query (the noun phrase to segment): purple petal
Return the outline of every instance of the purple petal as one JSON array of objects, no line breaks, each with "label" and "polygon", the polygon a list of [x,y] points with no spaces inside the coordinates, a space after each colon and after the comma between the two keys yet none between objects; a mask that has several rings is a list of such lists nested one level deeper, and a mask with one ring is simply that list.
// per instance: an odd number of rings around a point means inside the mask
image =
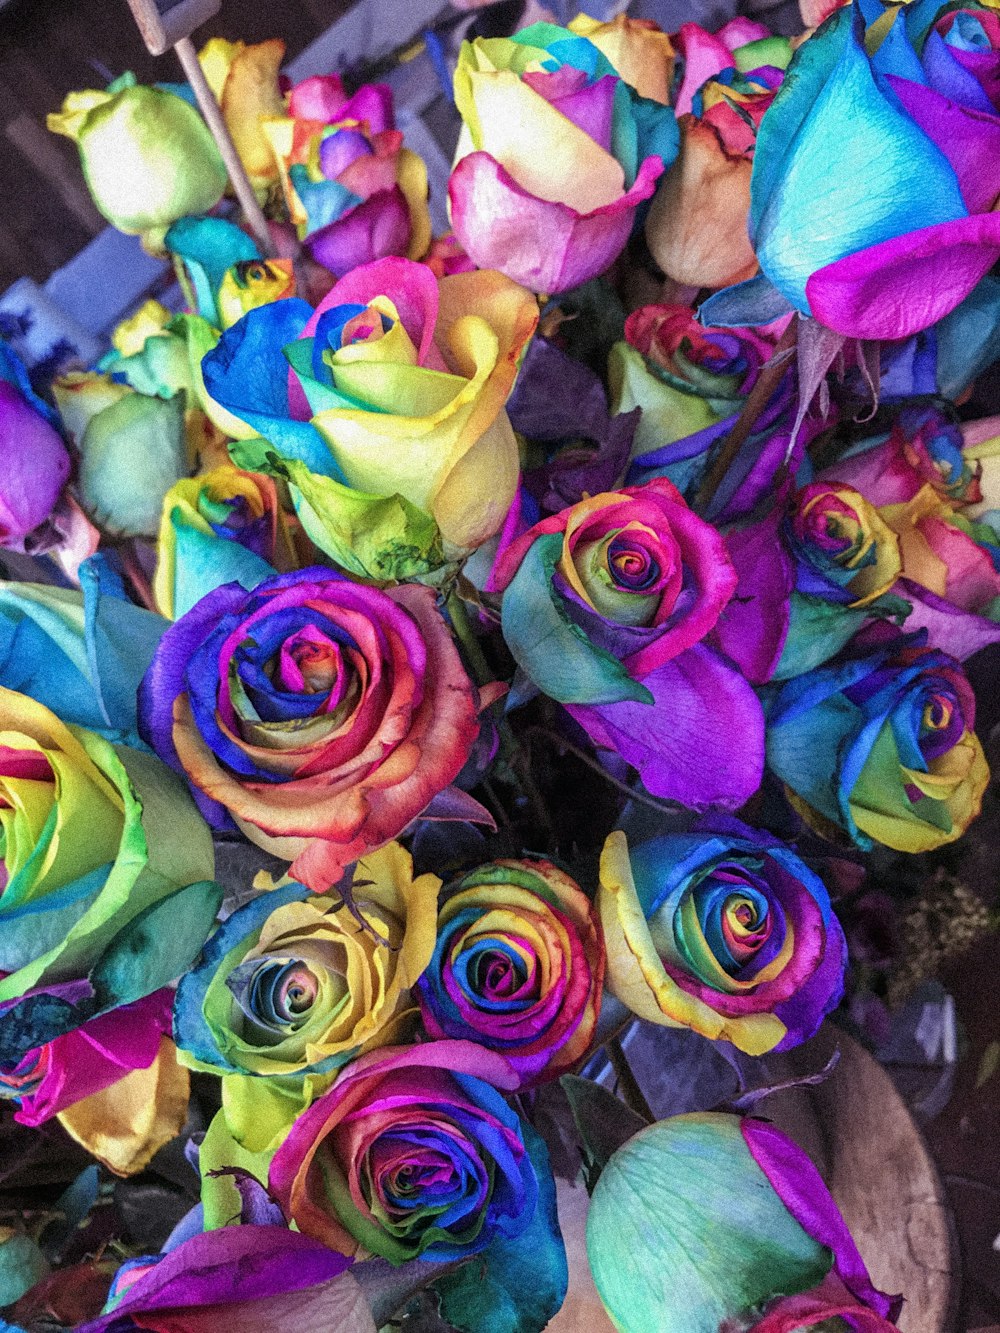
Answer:
[{"label": "purple petal", "polygon": [[319,165],[324,177],[334,182],[346,168],[359,158],[371,154],[371,147],[367,139],[359,130],[343,129],[326,137],[321,144],[319,154]]},{"label": "purple petal", "polygon": [[934,141],[948,159],[957,176],[965,204],[971,213],[983,213],[992,209],[1000,189],[1000,119],[996,115],[968,109],[932,90],[905,79],[890,76],[888,80],[908,116]]},{"label": "purple petal", "polygon": [[741,1128],[749,1151],[787,1209],[809,1235],[833,1252],[835,1269],[844,1284],[859,1301],[875,1310],[884,1318],[895,1318],[902,1300],[890,1298],[875,1288],[842,1216],[813,1163],[802,1151],[774,1126],[762,1120],[743,1118]]},{"label": "purple petal", "polygon": [[410,241],[410,214],[401,189],[397,185],[391,190],[376,192],[338,220],[310,235],[304,243],[311,257],[339,278],[361,266],[388,256],[404,256]]},{"label": "purple petal", "polygon": [[764,759],[764,725],[760,701],[740,673],[705,645],[697,644],[642,678],[654,696],[654,705],[626,702],[597,706],[567,706],[568,711],[597,744],[616,751],[638,771],[649,792],[699,810],[715,804],[734,809],[743,804],[760,786]]},{"label": "purple petal", "polygon": [[964,610],[908,579],[899,579],[891,590],[912,604],[912,610],[905,623],[907,633],[926,628],[929,636],[929,642],[950,656],[963,661],[983,648],[1000,641],[1000,624],[983,616]]},{"label": "purple petal", "polygon": [[715,632],[715,642],[740,668],[750,681],[760,684],[770,679],[779,662],[787,634],[789,619],[789,598],[795,582],[795,566],[781,539],[782,507],[777,504],[761,522],[727,533],[725,539],[727,550],[740,579],[733,597],[721,614]]},{"label": "purple petal", "polygon": [[521,79],[606,151],[611,153],[611,141],[615,92],[619,79],[613,75],[607,75],[587,86],[585,73],[567,65],[551,73],[526,73]]}]

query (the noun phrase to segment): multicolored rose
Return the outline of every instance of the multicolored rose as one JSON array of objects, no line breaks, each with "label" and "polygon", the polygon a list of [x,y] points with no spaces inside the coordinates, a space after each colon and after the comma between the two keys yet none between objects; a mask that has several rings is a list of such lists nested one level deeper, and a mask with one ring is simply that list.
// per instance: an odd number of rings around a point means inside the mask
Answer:
[{"label": "multicolored rose", "polygon": [[607,949],[609,989],[642,1018],[666,1026],[688,1027],[713,1040],[724,1039],[752,1055],[789,1048],[809,1038],[842,996],[846,943],[822,881],[781,840],[732,820],[713,818],[688,834],[665,835],[631,848],[622,832],[611,833],[602,852],[598,906]]},{"label": "multicolored rose", "polygon": [[866,18],[857,5],[838,10],[798,51],[757,136],[751,190],[750,233],[764,276],[762,300],[772,318],[774,288],[787,304],[848,338],[901,339],[928,327],[949,313],[968,295],[1000,255],[1000,216],[993,209],[1000,183],[996,168],[1000,121],[993,95],[997,20],[989,11],[950,12],[927,33],[914,31],[919,21],[898,17],[887,39],[866,47]]},{"label": "multicolored rose", "polygon": [[587,1052],[598,1017],[604,966],[603,948],[590,901],[570,877],[545,861],[498,861],[472,871],[444,892],[439,915],[436,947],[416,991],[426,1029],[433,1038],[464,1038],[504,1055],[525,1086],[552,1079],[573,1066]]},{"label": "multicolored rose", "polygon": [[677,132],[672,110],[635,94],[594,43],[552,24],[536,23],[509,38],[479,39],[463,44],[455,74],[455,100],[464,124],[449,185],[452,226],[464,249],[479,266],[504,272],[533,291],[550,293],[568,290],[606,270],[625,247],[638,204],[650,197],[665,164],[677,154]]},{"label": "multicolored rose", "polygon": [[[0,747],[0,820],[3,888],[0,898],[0,1003],[17,1000],[22,1014],[39,1010],[39,1024],[7,1022],[7,1035],[20,1055],[94,1017],[94,989],[86,978],[144,911],[176,901],[177,889],[209,878],[214,858],[209,832],[178,780],[147,752],[117,749],[95,734],[63,724],[51,711],[27,697],[2,688],[0,695],[3,743]],[[74,993],[48,1010],[32,997],[48,985],[69,985]],[[127,979],[141,988],[128,1000],[138,999],[165,984],[176,972],[157,982],[150,967]]]},{"label": "multicolored rose", "polygon": [[958,662],[934,648],[917,646],[922,636],[903,636],[875,627],[864,632],[873,642],[857,645],[839,660],[782,685],[767,702],[767,764],[784,784],[797,811],[813,826],[836,837],[841,830],[865,851],[879,843],[906,852],[928,851],[959,838],[977,814],[990,776],[982,747],[974,731],[976,698]]},{"label": "multicolored rose", "polygon": [[484,1250],[494,1238],[515,1238],[531,1224],[540,1191],[518,1119],[497,1089],[512,1090],[518,1081],[504,1058],[470,1042],[442,1041],[372,1052],[347,1066],[331,1089],[298,1118],[272,1162],[269,1185],[288,1218],[305,1235],[350,1255],[361,1248],[399,1264],[419,1256],[441,1261],[463,1258]]},{"label": "multicolored rose", "polygon": [[[759,701],[742,676],[704,642],[733,593],[737,579],[718,531],[692,512],[671,482],[659,478],[645,485],[597,495],[540,522],[502,551],[492,577],[502,593],[502,634],[518,664],[533,685],[562,704],[598,745],[616,751],[638,770],[649,791],[696,808],[711,804],[738,807],[759,787],[762,765],[762,724]],[[743,742],[735,752],[727,739],[737,728]]]},{"label": "multicolored rose", "polygon": [[787,504],[779,502],[764,518],[726,533],[726,547],[740,578],[735,595],[720,619],[715,639],[754,682],[799,676],[834,656],[868,619],[882,617],[906,618],[910,604],[889,593],[903,569],[898,537],[879,512],[854,490],[836,483],[815,482],[794,493]]},{"label": "multicolored rose", "polygon": [[396,1042],[416,1013],[409,991],[432,958],[439,879],[430,873],[414,878],[410,855],[395,841],[359,860],[353,872],[352,910],[336,895],[319,897],[294,882],[258,896],[232,914],[207,945],[201,963],[181,979],[176,1001],[175,1034],[183,1062],[192,1068],[223,1075],[223,1102],[230,1133],[251,1152],[267,1148],[315,1093],[329,1085],[337,1069],[366,1050]]},{"label": "multicolored rose", "polygon": [[460,773],[478,733],[476,695],[430,589],[410,584],[384,591],[355,584],[325,567],[268,578],[250,593],[236,583],[217,588],[168,629],[140,689],[141,726],[148,743],[187,780],[199,806],[214,827],[239,827],[254,843],[291,862],[290,875],[319,893],[338,882],[348,865],[402,832]]},{"label": "multicolored rose", "polygon": [[249,588],[279,570],[288,570],[295,562],[288,526],[273,479],[224,465],[194,477],[181,479],[166,494],[163,505],[153,589],[158,608],[170,620],[188,612],[200,598],[225,582],[238,582]]},{"label": "multicolored rose", "polygon": [[850,1320],[850,1327],[870,1333],[891,1329],[902,1302],[876,1289],[835,1203],[812,1162],[789,1138],[765,1121],[717,1113],[696,1113],[672,1117],[638,1132],[610,1158],[593,1192],[587,1223],[587,1254],[600,1298],[621,1333],[686,1333],[690,1330],[738,1328],[759,1333],[787,1333],[815,1326],[817,1309]]},{"label": "multicolored rose", "polygon": [[427,171],[419,156],[403,146],[403,136],[394,123],[391,88],[384,84],[364,85],[349,99],[336,74],[311,78],[290,90],[287,115],[268,119],[264,126],[277,162],[290,217],[312,258],[339,278],[362,264],[393,254],[421,260],[430,245],[431,227],[427,204]]},{"label": "multicolored rose", "polygon": [[[386,258],[360,267],[338,282],[315,311],[302,301],[284,301],[252,312],[229,331],[204,362],[205,382],[210,395],[289,460],[369,501],[395,494],[434,519],[446,543],[464,553],[498,531],[513,499],[518,477],[518,445],[504,409],[524,348],[538,321],[537,304],[527,291],[496,272],[463,272],[437,280],[429,268],[402,258]],[[334,512],[355,500],[327,483],[323,497]]]}]

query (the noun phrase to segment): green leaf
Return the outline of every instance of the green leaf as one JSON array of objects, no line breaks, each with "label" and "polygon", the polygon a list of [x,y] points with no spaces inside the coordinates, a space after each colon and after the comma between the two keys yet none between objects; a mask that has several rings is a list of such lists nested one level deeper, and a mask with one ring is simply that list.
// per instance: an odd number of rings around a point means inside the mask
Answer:
[{"label": "green leaf", "polygon": [[531,544],[512,582],[503,593],[502,612],[502,633],[517,663],[542,692],[561,703],[594,704],[619,702],[624,700],[652,704],[654,698],[647,687],[632,679],[618,658],[594,644],[568,614],[552,582],[564,541],[560,532],[541,536]]},{"label": "green leaf", "polygon": [[199,881],[183,888],[146,909],[115,937],[91,973],[90,979],[102,1010],[130,1003],[167,985],[185,971],[198,955],[210,933],[223,898],[223,888],[213,881]]},{"label": "green leaf", "polygon": [[605,1166],[617,1150],[636,1134],[647,1127],[647,1122],[610,1091],[591,1081],[574,1075],[565,1075],[559,1080],[568,1098],[583,1147],[585,1182],[588,1192],[592,1194],[598,1179]]},{"label": "green leaf", "polygon": [[522,1122],[523,1137],[538,1179],[539,1195],[535,1216],[525,1232],[513,1239],[495,1239],[485,1250],[431,1285],[440,1297],[441,1316],[461,1333],[540,1333],[563,1305],[568,1285],[567,1261],[557,1216],[555,1186],[544,1141],[530,1126]]}]

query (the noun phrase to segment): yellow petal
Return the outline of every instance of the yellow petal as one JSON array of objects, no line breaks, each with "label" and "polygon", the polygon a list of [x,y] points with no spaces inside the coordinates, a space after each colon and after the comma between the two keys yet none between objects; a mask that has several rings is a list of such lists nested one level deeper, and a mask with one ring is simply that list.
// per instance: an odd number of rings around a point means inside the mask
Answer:
[{"label": "yellow petal", "polygon": [[621,163],[511,71],[474,74],[472,89],[481,128],[481,148],[502,165],[523,189],[543,200],[563,203],[584,215],[620,199],[626,187]]},{"label": "yellow petal", "polygon": [[272,39],[246,48],[234,58],[220,100],[226,123],[241,159],[249,175],[257,182],[268,182],[277,178],[278,172],[268,137],[262,126],[263,120],[284,115],[285,103],[279,88],[278,76],[285,53],[285,43],[279,39]]},{"label": "yellow petal", "polygon": [[130,1176],[142,1171],[157,1151],[180,1133],[186,1121],[189,1095],[189,1072],[178,1063],[173,1041],[162,1036],[157,1058],[149,1068],[135,1070],[113,1085],[77,1103],[58,1114],[58,1119],[69,1134],[112,1172],[120,1176]]},{"label": "yellow petal", "polygon": [[674,65],[675,53],[670,37],[653,23],[628,18],[625,14],[619,14],[611,21],[603,23],[581,12],[567,25],[570,31],[585,37],[603,53],[618,74],[643,97],[668,105]]},{"label": "yellow petal", "polygon": [[64,100],[60,113],[49,113],[46,119],[47,129],[51,132],[63,135],[77,141],[91,111],[111,100],[113,95],[101,90],[84,90],[69,93]]},{"label": "yellow petal", "polygon": [[216,100],[221,102],[226,81],[235,58],[246,49],[246,44],[241,41],[232,42],[222,37],[214,37],[208,40],[198,54],[198,59],[206,79]]},{"label": "yellow petal", "polygon": [[415,260],[421,260],[430,248],[432,229],[428,205],[428,193],[429,189],[426,165],[420,156],[408,149],[402,148],[397,159],[397,182],[406,201],[410,217],[410,241],[406,256]]}]

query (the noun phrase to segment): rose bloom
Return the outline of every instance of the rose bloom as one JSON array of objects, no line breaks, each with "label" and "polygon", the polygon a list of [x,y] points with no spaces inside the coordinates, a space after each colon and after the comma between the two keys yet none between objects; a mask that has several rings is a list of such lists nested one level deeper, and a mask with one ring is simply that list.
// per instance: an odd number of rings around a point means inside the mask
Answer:
[{"label": "rose bloom", "polygon": [[349,99],[337,75],[316,76],[294,87],[289,95],[288,113],[263,122],[278,165],[288,213],[312,258],[339,277],[362,264],[393,254],[422,259],[430,243],[431,227],[427,204],[427,171],[419,155],[403,147],[403,133],[395,128],[391,89],[387,84],[364,85]]},{"label": "rose bloom", "polygon": [[249,593],[237,583],[217,588],[168,629],[140,688],[141,729],[150,746],[187,779],[197,803],[214,827],[239,827],[255,844],[290,862],[290,875],[320,893],[338,881],[347,865],[399,834],[460,773],[478,733],[476,695],[429,588],[409,584],[384,591],[355,584],[325,566],[270,578]]},{"label": "rose bloom", "polygon": [[223,1103],[230,1132],[244,1146],[258,1151],[286,1129],[291,1116],[331,1082],[338,1068],[367,1050],[394,1042],[417,1017],[410,990],[433,956],[439,878],[429,873],[413,878],[411,856],[395,841],[359,860],[352,876],[355,917],[338,895],[317,896],[293,881],[254,898],[231,915],[207,944],[201,962],[181,979],[177,995],[174,1030],[182,1062],[193,1069],[223,1075]]},{"label": "rose bloom", "polygon": [[[493,574],[494,586],[503,591],[501,630],[521,670],[540,691],[561,702],[598,745],[616,751],[638,770],[649,791],[696,808],[715,803],[736,807],[759,787],[762,763],[762,720],[759,701],[740,673],[704,642],[733,593],[737,579],[718,531],[692,512],[669,480],[659,478],[644,485],[596,495],[541,521],[501,551]],[[740,747],[731,746],[732,734],[740,735]]]},{"label": "rose bloom", "polygon": [[33,393],[24,366],[7,349],[0,347],[0,441],[4,462],[3,478],[0,482],[0,547],[28,551],[51,544],[39,530],[50,516],[70,472],[70,458],[62,439],[55,427],[53,410]]},{"label": "rose bloom", "polygon": [[269,1188],[300,1232],[350,1255],[362,1247],[397,1264],[420,1256],[443,1261],[475,1255],[494,1240],[519,1236],[532,1221],[538,1200],[538,1183],[521,1134],[519,1119],[496,1089],[512,1090],[518,1080],[503,1057],[467,1041],[441,1041],[371,1052],[344,1068],[333,1087],[296,1120],[270,1166]]},{"label": "rose bloom", "polygon": [[[765,1120],[709,1112],[677,1115],[640,1130],[612,1155],[593,1190],[587,1222],[587,1253],[598,1294],[620,1333],[690,1333],[691,1329],[769,1333],[795,1333],[816,1323],[810,1316],[825,1305],[831,1317],[844,1315],[858,1333],[888,1333],[903,1302],[876,1289],[836,1204],[812,1162],[793,1141]],[[782,1322],[792,1310],[801,1313],[801,1322]],[[822,1327],[825,1333],[841,1328],[839,1321]]]},{"label": "rose bloom", "polygon": [[573,1066],[588,1050],[599,1012],[604,955],[590,900],[568,876],[546,861],[499,861],[475,869],[445,891],[438,919],[438,938],[432,959],[416,985],[425,1027],[433,1038],[465,1038],[504,1055],[525,1086],[555,1078]]},{"label": "rose bloom", "polygon": [[[550,24],[534,24],[510,39],[478,39],[462,46],[455,74],[455,101],[464,123],[448,188],[453,230],[468,254],[479,266],[498,269],[536,292],[563,292],[605,271],[625,248],[639,203],[650,197],[665,164],[677,154],[677,134],[673,114],[667,107],[639,98],[614,71],[613,64],[587,39]],[[631,155],[621,148],[632,144]]]},{"label": "rose bloom", "polygon": [[312,472],[329,477],[368,497],[398,494],[434,518],[447,544],[464,552],[498,531],[515,495],[519,465],[517,443],[504,408],[525,346],[538,321],[538,305],[529,292],[496,272],[464,272],[437,279],[430,268],[402,258],[385,258],[354,270],[334,286],[315,311],[302,301],[286,300],[251,312],[225,334],[203,363],[206,388],[213,398],[285,457],[303,461]]},{"label": "rose bloom", "polygon": [[792,1047],[809,1038],[841,997],[847,952],[844,936],[822,881],[779,839],[737,822],[718,818],[705,820],[694,833],[663,836],[630,848],[623,833],[611,833],[602,852],[598,906],[607,949],[609,989],[641,1017],[664,1026],[689,1027],[712,1040],[723,1039],[753,1055]]},{"label": "rose bloom", "polygon": [[864,851],[878,843],[905,852],[924,852],[958,839],[979,812],[990,771],[975,731],[975,696],[958,662],[934,648],[918,646],[925,634],[906,635],[873,625],[838,660],[786,683],[769,699],[767,709],[767,763],[784,784],[794,807],[813,828],[836,839],[843,831]]}]

